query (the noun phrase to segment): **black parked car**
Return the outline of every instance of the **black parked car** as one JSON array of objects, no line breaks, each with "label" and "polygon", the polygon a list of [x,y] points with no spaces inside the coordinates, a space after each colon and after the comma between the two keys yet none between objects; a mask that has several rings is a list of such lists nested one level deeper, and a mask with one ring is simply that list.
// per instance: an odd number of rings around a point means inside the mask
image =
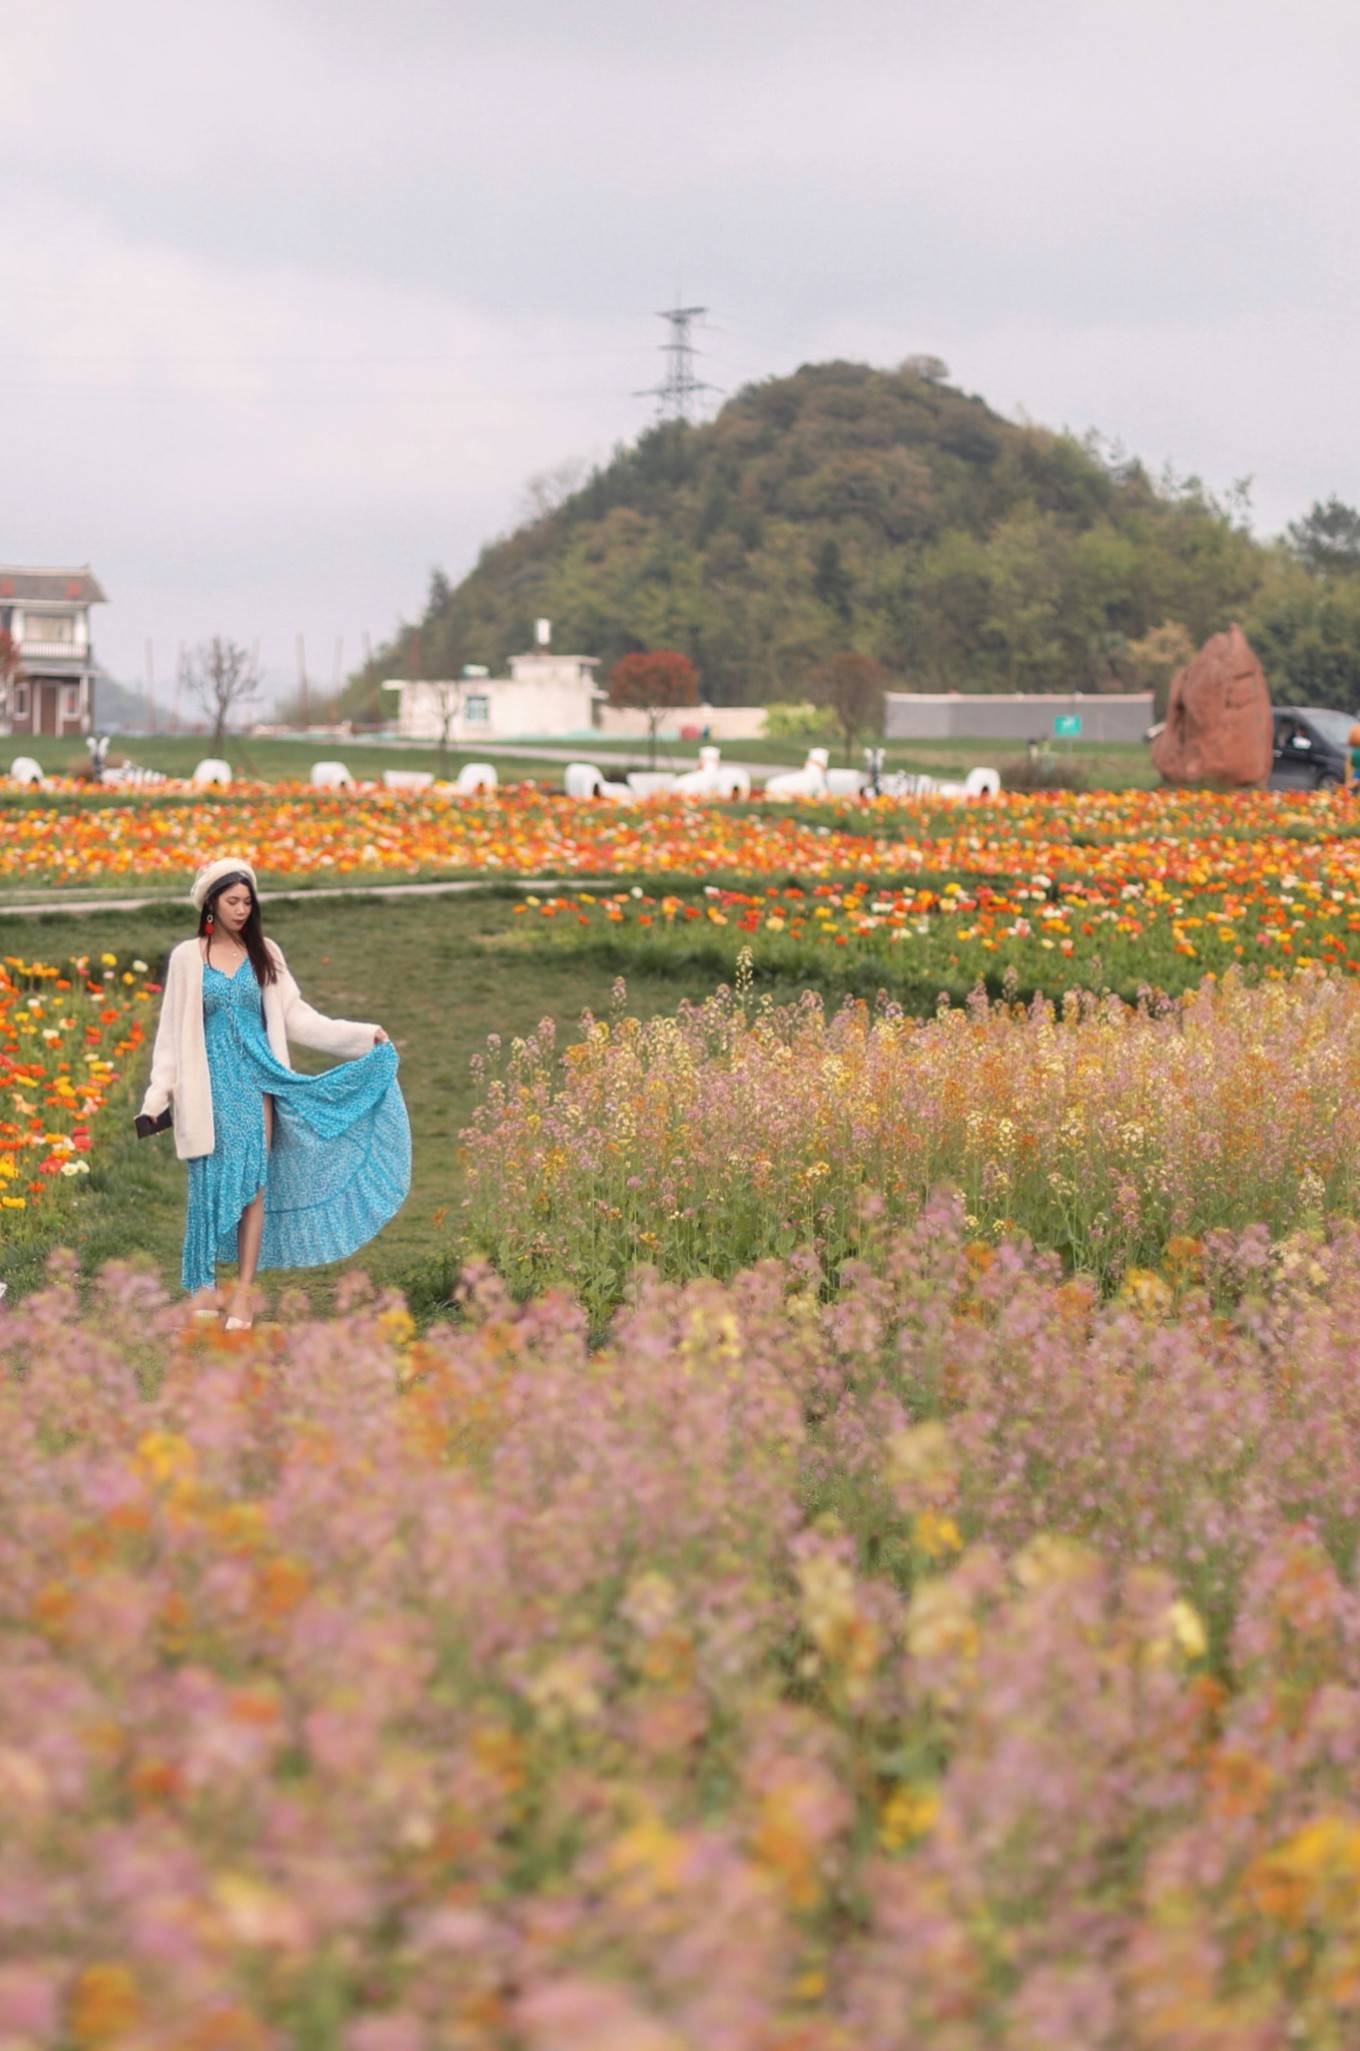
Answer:
[{"label": "black parked car", "polygon": [[1332,788],[1345,783],[1350,730],[1357,721],[1353,715],[1328,708],[1277,707],[1272,708],[1274,728],[1273,759],[1267,786],[1273,789],[1309,789]]}]

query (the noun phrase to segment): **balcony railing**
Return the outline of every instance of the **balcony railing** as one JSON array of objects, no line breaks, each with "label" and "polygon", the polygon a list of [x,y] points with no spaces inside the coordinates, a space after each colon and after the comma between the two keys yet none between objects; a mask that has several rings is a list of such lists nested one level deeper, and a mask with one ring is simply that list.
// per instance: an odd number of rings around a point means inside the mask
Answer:
[{"label": "balcony railing", "polygon": [[61,659],[86,662],[89,656],[89,648],[74,642],[31,638],[24,636],[18,644],[20,656],[22,661]]}]

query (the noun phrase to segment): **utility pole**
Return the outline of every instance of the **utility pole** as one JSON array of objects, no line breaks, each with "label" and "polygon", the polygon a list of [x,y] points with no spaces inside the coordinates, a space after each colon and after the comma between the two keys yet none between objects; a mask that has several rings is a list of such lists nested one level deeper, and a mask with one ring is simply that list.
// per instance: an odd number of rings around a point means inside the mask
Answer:
[{"label": "utility pole", "polygon": [[670,338],[660,346],[668,358],[663,383],[635,393],[634,396],[651,397],[658,401],[657,418],[661,421],[690,421],[694,398],[701,393],[716,392],[720,389],[698,378],[694,370],[694,359],[698,353],[690,337],[691,325],[708,311],[704,306],[679,306],[659,312],[658,317],[670,323]]},{"label": "utility pole", "polygon": [[308,707],[308,685],[303,634],[300,630],[297,635],[297,648],[299,683],[299,723],[304,732],[308,725],[309,714]]}]

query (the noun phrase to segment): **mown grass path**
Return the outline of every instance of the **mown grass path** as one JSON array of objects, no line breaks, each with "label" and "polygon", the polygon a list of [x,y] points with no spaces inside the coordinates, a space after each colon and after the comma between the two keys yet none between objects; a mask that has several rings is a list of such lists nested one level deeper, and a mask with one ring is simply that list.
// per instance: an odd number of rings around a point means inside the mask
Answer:
[{"label": "mown grass path", "polygon": [[[506,878],[489,885],[475,878],[383,884],[364,879],[345,885],[269,891],[269,904],[364,896],[390,898],[417,895],[431,896],[474,893],[550,891],[561,887],[562,878]],[[63,897],[59,891],[47,890],[28,896],[0,897],[0,921],[8,917],[33,918],[111,913],[137,913],[180,906],[183,894],[163,892],[148,895]],[[614,879],[572,879],[573,888],[606,888]]]}]

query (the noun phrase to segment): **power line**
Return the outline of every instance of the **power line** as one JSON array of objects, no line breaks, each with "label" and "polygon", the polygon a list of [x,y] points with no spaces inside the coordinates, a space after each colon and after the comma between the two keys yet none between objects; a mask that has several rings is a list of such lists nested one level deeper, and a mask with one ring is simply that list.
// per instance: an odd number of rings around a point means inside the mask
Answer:
[{"label": "power line", "polygon": [[694,359],[698,353],[690,337],[691,324],[704,315],[708,309],[700,305],[666,309],[657,315],[671,324],[670,338],[661,346],[668,359],[665,377],[660,385],[635,392],[634,396],[655,398],[658,402],[657,416],[659,420],[687,421],[691,418],[692,402],[699,393],[718,392],[719,388],[698,378],[694,371]]},{"label": "power line", "polygon": [[[248,351],[213,354],[191,349],[168,349],[151,344],[138,348],[61,350],[60,355],[45,358],[58,367],[69,362],[91,362],[113,365],[124,362],[139,368],[149,363],[153,367],[185,362],[198,366],[215,364],[246,368],[294,365],[306,369],[325,363],[362,370],[378,365],[412,366],[490,363],[498,364],[508,360],[539,361],[574,357],[629,356],[636,353],[634,345],[602,349],[598,346],[488,350],[470,353],[377,354],[353,350],[342,352]],[[33,347],[0,350],[0,363],[23,361],[38,353]]]}]

